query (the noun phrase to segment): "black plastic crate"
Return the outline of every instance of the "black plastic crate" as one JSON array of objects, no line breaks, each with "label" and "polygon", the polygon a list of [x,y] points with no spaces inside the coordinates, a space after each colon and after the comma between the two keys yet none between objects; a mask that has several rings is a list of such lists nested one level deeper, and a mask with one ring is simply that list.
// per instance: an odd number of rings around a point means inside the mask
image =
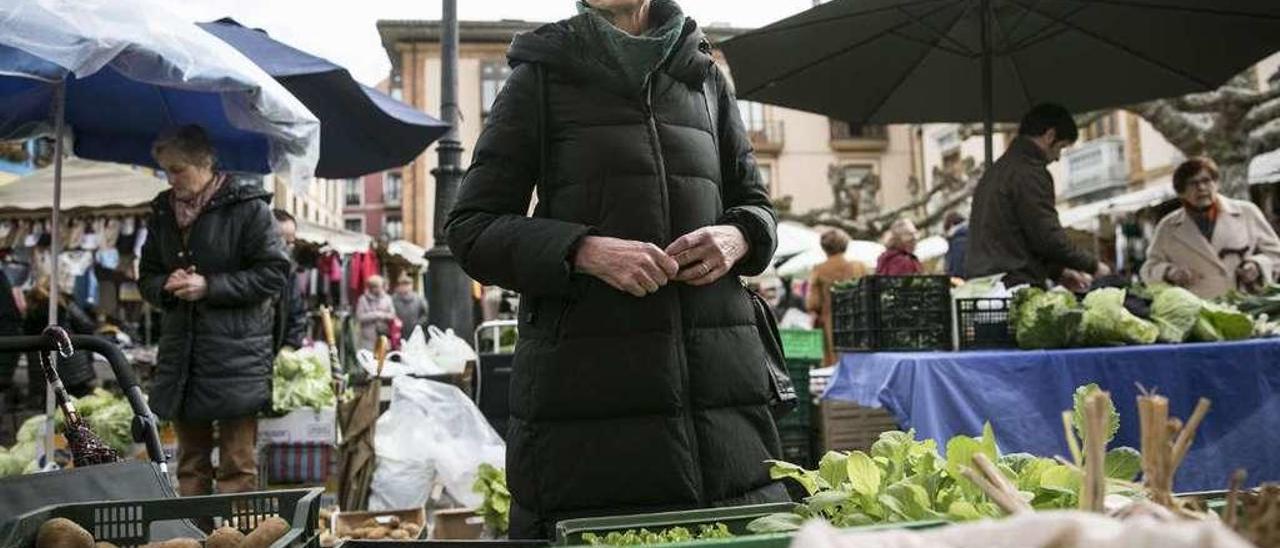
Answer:
[{"label": "black plastic crate", "polygon": [[782,460],[808,468],[813,468],[817,462],[813,457],[813,438],[810,426],[806,424],[802,427],[780,427],[779,431],[782,453]]},{"label": "black plastic crate", "polygon": [[1017,346],[1009,316],[1012,305],[1012,298],[972,298],[970,299],[957,299],[955,304],[958,333],[959,349],[1004,348],[1012,348]]},{"label": "black plastic crate", "polygon": [[950,278],[943,276],[868,276],[855,281],[852,285],[835,289],[832,294],[833,330],[834,346],[840,351],[925,350],[950,350],[952,346],[951,328],[953,315],[950,292],[951,286]]},{"label": "black plastic crate", "polygon": [[49,506],[18,516],[6,538],[0,539],[0,546],[11,547],[33,546],[40,526],[47,520],[59,517],[69,519],[84,528],[99,542],[109,542],[121,548],[128,548],[166,539],[150,539],[152,524],[156,522],[188,521],[199,522],[218,517],[228,521],[247,534],[268,517],[279,516],[290,523],[291,529],[271,546],[275,548],[319,548],[319,542],[316,527],[322,489],[315,488],[144,500],[84,502]]}]

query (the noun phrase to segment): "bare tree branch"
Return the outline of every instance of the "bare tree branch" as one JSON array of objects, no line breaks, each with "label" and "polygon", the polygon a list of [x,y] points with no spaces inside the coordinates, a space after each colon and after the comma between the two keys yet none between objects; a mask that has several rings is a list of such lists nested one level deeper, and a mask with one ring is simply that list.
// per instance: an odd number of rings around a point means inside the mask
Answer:
[{"label": "bare tree branch", "polygon": [[1280,117],[1280,87],[1273,91],[1276,95],[1269,100],[1255,106],[1246,114],[1242,123],[1242,129],[1247,132],[1252,132],[1262,126]]},{"label": "bare tree branch", "polygon": [[1214,91],[1187,95],[1167,100],[1176,108],[1185,112],[1208,113],[1217,113],[1229,104],[1252,104],[1261,95],[1257,90],[1224,86]]},{"label": "bare tree branch", "polygon": [[1249,134],[1249,156],[1260,154],[1280,149],[1280,118],[1274,118]]},{"label": "bare tree branch", "polygon": [[1167,100],[1158,100],[1130,106],[1126,108],[1142,117],[1146,120],[1172,144],[1188,156],[1193,156],[1202,154],[1205,148],[1205,129],[1195,122],[1193,116],[1177,109]]}]

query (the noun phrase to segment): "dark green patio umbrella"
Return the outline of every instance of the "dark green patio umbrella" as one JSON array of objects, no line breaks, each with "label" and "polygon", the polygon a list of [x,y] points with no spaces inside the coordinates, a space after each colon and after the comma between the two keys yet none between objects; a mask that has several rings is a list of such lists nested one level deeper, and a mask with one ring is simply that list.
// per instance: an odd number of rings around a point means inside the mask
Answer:
[{"label": "dark green patio umbrella", "polygon": [[990,128],[995,121],[1015,121],[1036,102],[1055,101],[1078,113],[1214,89],[1226,80],[1280,48],[1280,0],[835,0],[727,41],[722,47],[730,64],[739,98],[818,113],[849,122],[877,124],[892,123],[986,122],[988,162],[991,155]]}]

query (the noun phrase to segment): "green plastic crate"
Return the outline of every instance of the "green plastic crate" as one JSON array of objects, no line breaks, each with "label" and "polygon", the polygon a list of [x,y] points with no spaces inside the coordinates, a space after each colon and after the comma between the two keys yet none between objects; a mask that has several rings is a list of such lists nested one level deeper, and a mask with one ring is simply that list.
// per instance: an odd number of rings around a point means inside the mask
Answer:
[{"label": "green plastic crate", "polygon": [[788,360],[822,360],[824,356],[824,332],[820,330],[786,329],[780,329],[783,352]]},{"label": "green plastic crate", "polygon": [[[766,534],[737,537],[725,539],[714,539],[677,543],[661,545],[667,548],[700,548],[721,547],[744,548],[789,548],[793,539],[794,533],[772,533]],[[842,529],[843,532],[872,532],[876,531],[908,529],[913,530],[926,529],[948,525],[948,521],[926,521],[879,524]]]},{"label": "green plastic crate", "polygon": [[557,522],[554,544],[558,546],[575,546],[585,544],[581,536],[585,533],[605,534],[616,531],[647,529],[654,531],[680,526],[692,529],[701,524],[723,523],[734,535],[749,535],[746,526],[755,519],[772,514],[792,511],[796,506],[791,503],[767,504],[631,515],[573,519]]},{"label": "green plastic crate", "polygon": [[158,539],[150,539],[151,523],[178,520],[201,520],[217,517],[236,520],[242,531],[248,534],[261,520],[277,515],[290,523],[291,529],[281,538],[272,544],[270,548],[319,548],[316,526],[322,488],[312,488],[187,497],[123,501],[107,501],[76,503],[48,506],[19,516],[10,528],[7,538],[0,539],[0,546],[9,547],[33,546],[40,526],[49,519],[61,517],[77,523],[95,537],[97,542],[110,542],[120,548],[139,546]]},{"label": "green plastic crate", "polygon": [[[795,533],[752,534],[745,528],[751,521],[770,514],[790,511],[795,505],[788,503],[771,504],[624,516],[576,519],[559,522],[556,527],[556,546],[583,546],[582,534],[588,532],[600,534],[616,531],[647,529],[651,531],[658,531],[678,526],[693,528],[701,524],[724,523],[735,536],[727,539],[712,539],[666,544],[661,546],[673,548],[731,547],[736,548],[788,548]],[[850,532],[908,529],[925,529],[947,525],[945,520],[924,521],[880,524],[849,528],[842,530]]]}]

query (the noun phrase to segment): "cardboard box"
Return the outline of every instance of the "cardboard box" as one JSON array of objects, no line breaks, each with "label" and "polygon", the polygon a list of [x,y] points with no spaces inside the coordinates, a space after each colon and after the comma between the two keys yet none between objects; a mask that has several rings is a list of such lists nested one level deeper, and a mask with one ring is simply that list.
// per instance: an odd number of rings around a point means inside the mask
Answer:
[{"label": "cardboard box", "polygon": [[337,430],[335,420],[336,415],[334,408],[325,408],[318,411],[310,408],[296,410],[278,418],[265,418],[258,421],[258,444],[305,443],[333,443],[336,439]]},{"label": "cardboard box", "polygon": [[[332,524],[330,528],[337,538],[350,538],[352,532],[364,526],[371,520],[379,525],[391,528],[402,528],[406,524],[414,524],[419,531],[419,538],[425,536],[426,528],[426,513],[421,507],[401,510],[338,512],[332,515]],[[393,526],[393,522],[398,525]]]},{"label": "cardboard box", "polygon": [[484,518],[477,514],[475,509],[469,508],[458,509],[438,510],[433,513],[434,525],[431,532],[431,538],[441,540],[478,540],[484,535]]}]

